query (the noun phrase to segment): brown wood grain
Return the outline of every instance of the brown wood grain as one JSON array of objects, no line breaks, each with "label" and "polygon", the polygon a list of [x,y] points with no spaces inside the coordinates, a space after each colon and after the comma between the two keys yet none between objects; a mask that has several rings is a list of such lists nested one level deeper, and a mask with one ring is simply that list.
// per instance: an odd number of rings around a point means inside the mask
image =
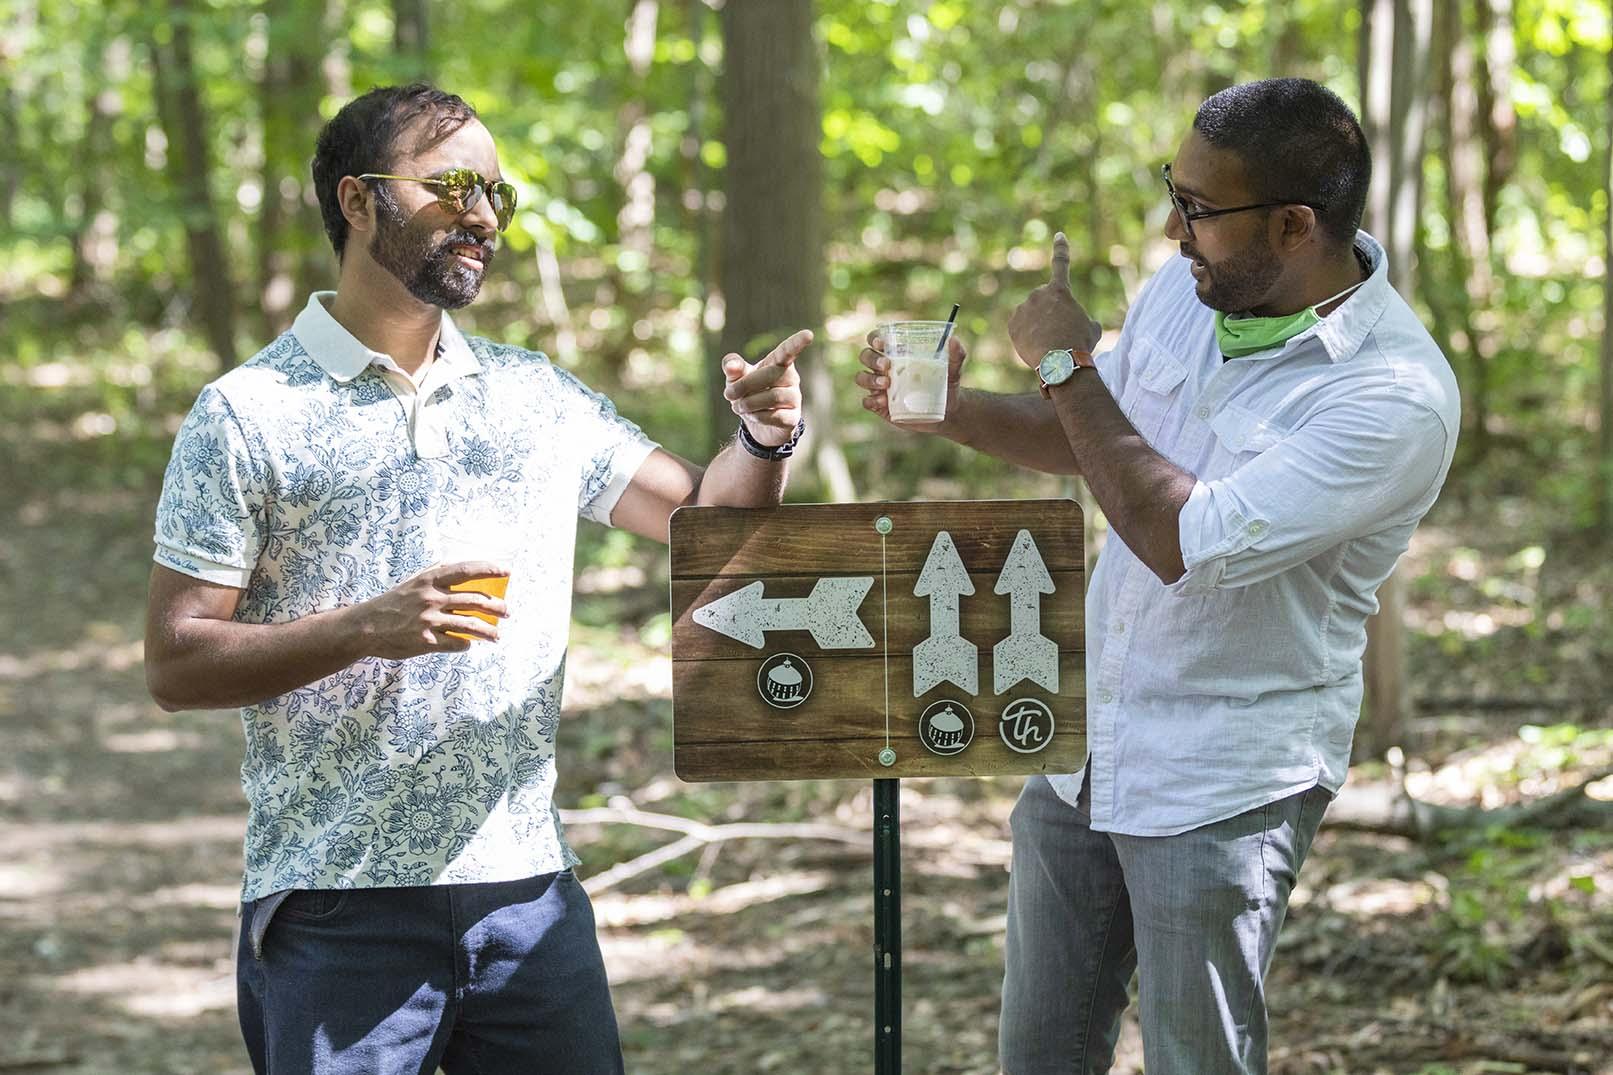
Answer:
[{"label": "brown wood grain", "polygon": [[920,571],[938,530],[949,531],[965,564],[972,570],[994,573],[1004,561],[1019,530],[1029,529],[1050,572],[1083,570],[1084,562],[1080,508],[1071,500],[926,502],[814,505],[784,505],[773,509],[685,508],[673,513],[671,525],[671,572],[673,579],[708,578],[730,574],[762,579],[778,574],[806,575],[878,573],[881,562],[881,535],[874,530],[874,521],[882,515],[892,519],[893,530],[885,539],[884,554],[890,571]]},{"label": "brown wood grain", "polygon": [[[822,651],[807,631],[770,631],[765,652],[692,622],[692,611],[741,588],[750,580],[725,576],[709,580],[674,580],[670,588],[674,636],[680,640],[676,660],[749,657],[784,647],[808,657],[828,653],[851,655],[858,651]],[[917,573],[888,576],[890,595],[883,602],[878,574],[859,611],[862,620],[875,640],[874,653],[885,643],[882,615],[887,606],[890,652],[906,652],[929,635],[929,601],[912,595]],[[1057,589],[1054,595],[1042,595],[1040,630],[1064,651],[1084,652],[1084,577],[1080,571],[1049,572]],[[959,633],[987,651],[1010,632],[1006,599],[993,593],[997,573],[970,573],[976,593],[960,598]],[[800,598],[812,591],[815,576],[775,576],[764,581],[766,598]],[[1074,594],[1075,600],[1052,600]]]},{"label": "brown wood grain", "polygon": [[[671,529],[675,769],[685,781],[996,775],[1074,771],[1085,757],[1084,642],[1084,558],[1080,509],[1072,500],[783,506],[758,510],[699,508],[675,512]],[[693,622],[693,611],[759,580],[765,599],[804,599],[821,577],[870,576],[875,580],[857,612],[875,644],[863,649],[820,649],[808,630],[773,630],[759,649]],[[1027,679],[996,695],[993,680],[993,646],[1010,634],[1012,600],[993,590],[1019,531],[1029,530],[1056,590],[1038,596],[1039,631],[1059,649],[1059,689],[1056,695]],[[931,599],[912,593],[937,534],[948,532],[975,590],[958,598],[958,631],[977,648],[978,691],[972,696],[948,680],[914,698],[912,649],[931,634]],[[975,736],[970,746],[954,756],[931,753],[919,739],[920,716],[939,698],[963,704],[975,719]],[[1035,754],[1016,753],[999,736],[1000,715],[1013,700],[1036,697],[1055,715],[1052,742]],[[812,674],[812,694],[798,706],[780,710],[763,701],[756,681],[765,660],[782,652],[806,663]],[[883,543],[873,523],[883,515],[893,524]],[[887,768],[877,758],[888,742],[898,759]]]},{"label": "brown wood grain", "polygon": [[757,742],[681,745],[675,753],[674,768],[680,779],[690,782],[804,779],[871,779],[933,777],[977,777],[1071,773],[1079,770],[1085,759],[1085,735],[1060,733],[1052,744],[1036,755],[1016,755],[995,738],[988,742],[979,733],[974,744],[962,754],[946,757],[931,754],[915,741],[893,743],[899,757],[890,768],[880,764],[877,757],[885,742],[883,738],[824,741],[808,752],[793,743]]}]

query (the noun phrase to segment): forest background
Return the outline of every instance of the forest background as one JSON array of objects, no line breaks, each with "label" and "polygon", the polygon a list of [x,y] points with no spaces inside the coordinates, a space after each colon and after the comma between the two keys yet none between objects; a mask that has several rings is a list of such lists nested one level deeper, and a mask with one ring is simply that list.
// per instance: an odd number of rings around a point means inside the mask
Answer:
[{"label": "forest background", "polygon": [[[1378,166],[1367,224],[1460,377],[1465,427],[1447,489],[1387,591],[1370,656],[1371,696],[1351,780],[1307,865],[1271,979],[1275,1072],[1613,1072],[1613,542],[1613,273],[1613,31],[1597,0],[1001,0],[631,0],[537,8],[504,0],[5,0],[0,5],[0,629],[0,1026],[0,1071],[240,1072],[228,948],[240,863],[239,727],[229,713],[162,714],[145,695],[140,663],[152,509],[175,429],[201,385],[269,341],[334,274],[307,168],[321,122],[368,86],[427,76],[470,100],[493,133],[522,203],[481,301],[456,316],[468,330],[550,353],[680,454],[703,459],[733,424],[715,396],[718,357],[808,325],[819,337],[803,364],[812,428],[789,495],[797,501],[1078,496],[1090,510],[1089,549],[1102,545],[1103,523],[1081,488],[888,429],[861,411],[852,380],[860,338],[883,319],[940,317],[958,301],[972,385],[1015,392],[1029,383],[1006,343],[1006,314],[1045,275],[1051,234],[1071,236],[1075,292],[1113,335],[1147,275],[1174,254],[1159,175],[1205,96],[1236,81],[1282,74],[1317,78],[1361,111]],[[560,792],[595,900],[633,1072],[859,1071],[871,1052],[869,792],[856,782],[684,785],[671,774],[665,550],[588,524],[583,528]],[[1013,780],[905,784],[908,1071],[992,1071]],[[1134,1023],[1128,1022],[1118,1070],[1141,1070]],[[742,820],[814,830],[708,828]]]}]

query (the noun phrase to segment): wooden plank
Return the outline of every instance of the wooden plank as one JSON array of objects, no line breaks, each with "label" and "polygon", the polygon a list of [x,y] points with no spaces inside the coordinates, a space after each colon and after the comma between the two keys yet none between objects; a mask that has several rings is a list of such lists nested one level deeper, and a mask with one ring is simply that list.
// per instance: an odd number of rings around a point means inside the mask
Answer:
[{"label": "wooden plank", "polygon": [[777,574],[805,575],[852,574],[870,568],[877,575],[882,556],[881,535],[874,530],[874,520],[885,515],[892,520],[892,531],[884,540],[884,555],[891,571],[918,571],[938,530],[950,532],[965,564],[973,570],[994,571],[1002,565],[1020,529],[1030,529],[1047,568],[1054,572],[1084,569],[1080,507],[1072,500],[1016,501],[929,502],[814,505],[784,505],[773,509],[685,508],[673,513],[671,525],[671,572],[673,579],[708,578],[732,574],[761,579]]},{"label": "wooden plank", "polygon": [[790,779],[864,779],[998,776],[1003,775],[1057,775],[1079,771],[1085,759],[1086,737],[1081,733],[1060,734],[1052,745],[1036,755],[1010,754],[1001,742],[980,740],[964,754],[947,757],[932,755],[916,744],[901,744],[896,765],[887,768],[876,760],[884,739],[823,741],[817,750],[802,753],[794,744],[772,743],[685,744],[676,751],[674,769],[680,779],[689,782]]},{"label": "wooden plank", "polygon": [[[729,740],[752,742],[768,739],[780,742],[804,742],[884,735],[885,719],[884,661],[878,656],[842,660],[827,671],[813,664],[814,687],[807,700],[790,709],[777,709],[759,700],[756,681],[763,659],[686,662],[674,663],[674,733],[676,742],[714,743]],[[980,693],[971,698],[953,684],[942,684],[916,699],[912,695],[912,658],[893,656],[890,663],[890,708],[893,736],[914,737],[919,716],[926,707],[945,697],[966,704],[978,722],[995,718],[1011,700],[1030,696],[1048,705],[1055,718],[1055,732],[1084,723],[1084,654],[1060,654],[1060,690],[1058,696],[1025,681],[996,696],[992,691],[989,663],[982,669]],[[724,704],[698,704],[703,700],[721,700]]]},{"label": "wooden plank", "polygon": [[[674,580],[671,585],[671,605],[675,636],[681,639],[677,660],[750,657],[762,652],[739,641],[700,627],[692,621],[692,611],[742,587],[748,579],[723,576],[708,580]],[[878,577],[858,611],[879,648],[884,642],[882,612],[889,606],[889,645],[892,652],[906,652],[929,635],[928,604],[912,597],[917,573],[909,572],[888,576],[890,595],[883,601]],[[1050,572],[1058,594],[1075,594],[1076,600],[1045,602],[1039,628],[1064,651],[1084,651],[1084,575],[1078,571]],[[1009,623],[998,606],[1001,600],[993,592],[997,573],[971,572],[975,593],[960,600],[960,633],[987,651],[1009,634]],[[812,576],[775,576],[766,580],[765,593],[768,598],[797,598],[807,596],[817,579]],[[810,658],[823,653],[808,632],[778,632],[777,643]]]},{"label": "wooden plank", "polygon": [[[675,770],[686,781],[993,775],[1075,771],[1085,759],[1084,557],[1080,508],[1072,500],[781,506],[762,510],[699,508],[675,512],[670,530]],[[931,719],[948,705],[969,711],[975,732],[968,746],[952,754],[933,753],[924,740],[944,748]],[[825,578],[872,578],[865,592],[854,588],[835,614],[805,600]],[[1038,648],[1007,667],[1020,679],[996,693],[994,646],[1013,636]],[[995,592],[1008,563],[1024,564],[1021,534],[1026,531],[1054,589],[1048,594],[1019,566],[1002,594]],[[952,566],[941,593],[919,596],[914,592],[932,554]],[[925,663],[924,695],[914,697],[914,650],[933,638],[942,657]],[[766,678],[786,660],[802,682],[783,689]],[[974,646],[974,683],[969,683],[968,646]],[[873,645],[847,646],[866,631]],[[896,753],[893,765],[880,763],[887,746]],[[1046,708],[1033,718],[1022,715],[1037,703]],[[890,523],[886,534],[875,527],[882,516]],[[724,607],[694,617],[721,599]]]}]

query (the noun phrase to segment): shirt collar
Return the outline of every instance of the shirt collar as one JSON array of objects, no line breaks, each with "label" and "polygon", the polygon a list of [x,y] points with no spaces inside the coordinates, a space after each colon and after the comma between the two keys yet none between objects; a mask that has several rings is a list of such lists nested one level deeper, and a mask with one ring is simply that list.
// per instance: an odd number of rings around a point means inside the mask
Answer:
[{"label": "shirt collar", "polygon": [[[335,295],[334,291],[319,291],[311,294],[307,304],[292,324],[292,330],[307,353],[336,381],[344,383],[350,381],[380,359],[388,366],[395,365],[389,356],[366,347],[329,313],[328,304]],[[465,339],[445,310],[441,315],[436,363],[441,363],[444,373],[464,374],[480,372],[480,365]]]},{"label": "shirt collar", "polygon": [[1315,334],[1332,361],[1336,363],[1346,360],[1359,351],[1367,336],[1380,319],[1388,303],[1390,288],[1388,280],[1386,254],[1382,246],[1365,231],[1358,231],[1354,246],[1364,254],[1371,269],[1368,279],[1339,306],[1315,327]]},{"label": "shirt collar", "polygon": [[1359,351],[1367,336],[1380,319],[1387,305],[1390,288],[1388,280],[1386,253],[1380,244],[1366,232],[1358,230],[1354,245],[1372,268],[1367,280],[1349,294],[1341,304],[1319,322],[1285,341],[1280,347],[1248,357],[1257,360],[1274,359],[1288,355],[1315,338],[1333,363],[1345,361]]}]

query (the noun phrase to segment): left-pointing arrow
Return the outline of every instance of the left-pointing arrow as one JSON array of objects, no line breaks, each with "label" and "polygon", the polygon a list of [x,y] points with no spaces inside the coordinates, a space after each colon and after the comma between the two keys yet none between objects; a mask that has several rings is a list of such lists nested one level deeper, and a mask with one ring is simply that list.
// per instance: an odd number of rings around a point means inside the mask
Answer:
[{"label": "left-pointing arrow", "polygon": [[806,598],[763,598],[763,581],[757,581],[694,610],[693,618],[696,623],[757,649],[764,648],[767,631],[807,630],[821,649],[871,648],[876,643],[856,613],[874,581],[872,576],[820,578]]}]

